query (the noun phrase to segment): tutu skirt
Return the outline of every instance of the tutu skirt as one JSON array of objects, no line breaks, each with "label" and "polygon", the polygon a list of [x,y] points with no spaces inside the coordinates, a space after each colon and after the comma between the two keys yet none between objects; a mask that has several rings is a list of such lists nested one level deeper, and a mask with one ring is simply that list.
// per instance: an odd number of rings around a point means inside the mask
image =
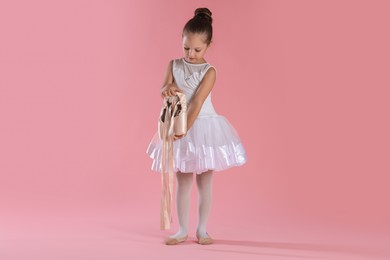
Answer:
[{"label": "tutu skirt", "polygon": [[[173,150],[174,172],[184,172],[200,174],[209,170],[220,171],[236,166],[242,165],[246,163],[247,159],[246,153],[236,130],[224,116],[216,114],[216,115],[199,115],[189,130],[186,136],[173,142]],[[162,168],[161,159],[162,161],[162,142],[159,138],[157,131],[150,142],[146,152],[153,160],[151,168],[154,171],[161,172]]]}]

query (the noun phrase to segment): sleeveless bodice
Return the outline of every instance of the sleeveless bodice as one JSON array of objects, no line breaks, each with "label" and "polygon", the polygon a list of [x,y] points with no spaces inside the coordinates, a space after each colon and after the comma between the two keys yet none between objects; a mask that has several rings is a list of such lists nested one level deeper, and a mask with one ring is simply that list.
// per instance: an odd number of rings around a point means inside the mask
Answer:
[{"label": "sleeveless bodice", "polygon": [[[210,63],[194,64],[188,62],[183,58],[173,59],[173,74],[174,80],[179,88],[182,90],[186,97],[188,105],[191,101],[191,100],[197,89],[201,81],[209,68],[213,67]],[[213,106],[211,99],[211,90],[209,94],[203,104],[198,116],[209,115],[215,115],[217,114]]]}]

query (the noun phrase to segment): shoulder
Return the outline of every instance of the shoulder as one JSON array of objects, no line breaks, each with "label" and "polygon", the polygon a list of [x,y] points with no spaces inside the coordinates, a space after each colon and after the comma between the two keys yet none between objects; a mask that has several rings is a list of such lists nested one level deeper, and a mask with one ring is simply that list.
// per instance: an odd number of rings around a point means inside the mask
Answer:
[{"label": "shoulder", "polygon": [[209,66],[203,71],[202,76],[202,80],[201,80],[203,84],[210,85],[212,86],[216,80],[216,70],[213,66]]},{"label": "shoulder", "polygon": [[179,64],[181,61],[181,59],[179,58],[174,58],[170,60],[169,61],[167,66],[169,70],[170,69],[174,68],[179,65]]},{"label": "shoulder", "polygon": [[209,76],[213,77],[216,77],[216,70],[215,66],[214,66],[210,64],[209,64],[204,68],[203,73],[203,75],[206,76],[211,77]]},{"label": "shoulder", "polygon": [[182,62],[182,58],[173,58],[175,59],[171,59],[170,62],[170,67],[174,68],[182,65],[183,61]]},{"label": "shoulder", "polygon": [[175,58],[171,60],[173,61],[171,62],[175,63],[179,63],[184,62],[182,60],[184,59],[180,58]]}]

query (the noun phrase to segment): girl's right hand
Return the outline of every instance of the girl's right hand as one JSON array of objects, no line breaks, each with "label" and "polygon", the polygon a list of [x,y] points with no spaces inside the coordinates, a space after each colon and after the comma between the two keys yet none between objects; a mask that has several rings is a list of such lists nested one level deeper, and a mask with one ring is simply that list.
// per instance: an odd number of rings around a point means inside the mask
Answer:
[{"label": "girl's right hand", "polygon": [[176,92],[182,92],[182,90],[177,86],[175,82],[172,83],[167,85],[161,89],[161,95],[163,98],[166,97],[171,96],[175,96],[176,94]]}]

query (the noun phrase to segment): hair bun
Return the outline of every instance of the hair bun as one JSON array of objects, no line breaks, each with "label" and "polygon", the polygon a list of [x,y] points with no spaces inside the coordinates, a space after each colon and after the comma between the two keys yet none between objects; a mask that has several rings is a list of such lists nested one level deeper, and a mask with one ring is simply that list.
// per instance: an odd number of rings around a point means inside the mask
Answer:
[{"label": "hair bun", "polygon": [[212,23],[212,12],[207,8],[197,8],[194,13],[195,15],[193,16],[198,17],[199,17],[203,19],[205,19],[211,23]]}]

